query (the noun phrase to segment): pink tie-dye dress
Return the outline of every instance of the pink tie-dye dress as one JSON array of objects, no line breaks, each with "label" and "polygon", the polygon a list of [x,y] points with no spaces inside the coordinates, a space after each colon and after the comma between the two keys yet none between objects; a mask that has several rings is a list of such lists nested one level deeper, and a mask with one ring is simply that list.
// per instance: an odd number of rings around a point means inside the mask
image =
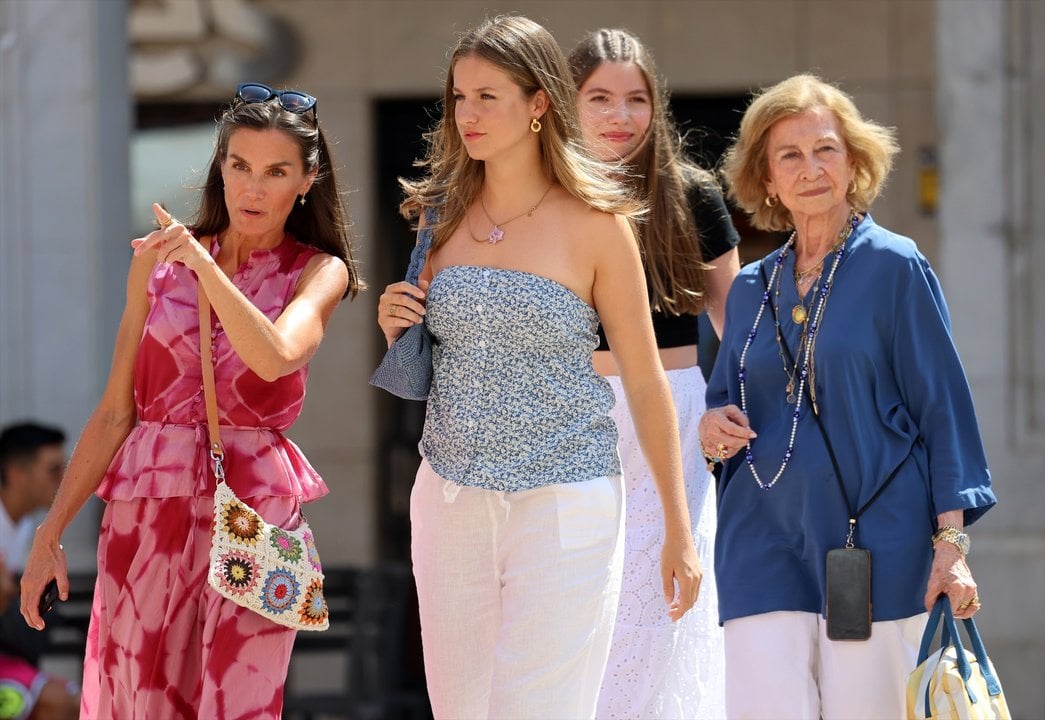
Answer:
[{"label": "pink tie-dye dress", "polygon": [[[206,584],[214,481],[209,465],[205,402],[203,394],[195,275],[182,264],[157,263],[148,285],[149,310],[134,369],[134,390],[138,422],[114,458],[97,492],[106,502],[98,550],[98,572],[85,661],[81,717],[92,720],[163,718],[254,719],[279,717],[294,632],[222,598]],[[233,349],[216,315],[212,315],[211,343],[229,486],[271,522],[293,528],[299,520],[299,504],[325,495],[327,487],[296,446],[281,433],[299,416],[304,398],[307,368],[268,383],[249,370]],[[270,319],[275,321],[293,295],[300,272],[317,251],[287,236],[277,248],[253,252],[231,279],[238,289]]]}]

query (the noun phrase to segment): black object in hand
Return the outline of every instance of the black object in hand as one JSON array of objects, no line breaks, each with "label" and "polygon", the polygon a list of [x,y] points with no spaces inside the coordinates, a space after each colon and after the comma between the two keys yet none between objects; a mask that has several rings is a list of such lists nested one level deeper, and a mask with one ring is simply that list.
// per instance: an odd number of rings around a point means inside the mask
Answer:
[{"label": "black object in hand", "polygon": [[42,616],[52,609],[59,596],[59,592],[56,579],[52,578],[45,588],[40,598],[38,606],[38,613]]}]

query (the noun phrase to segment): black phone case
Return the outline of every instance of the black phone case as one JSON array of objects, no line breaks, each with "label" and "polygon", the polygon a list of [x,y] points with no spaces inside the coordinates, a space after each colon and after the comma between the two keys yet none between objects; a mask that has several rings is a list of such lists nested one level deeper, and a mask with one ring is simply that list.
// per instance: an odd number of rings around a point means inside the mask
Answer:
[{"label": "black phone case", "polygon": [[59,594],[56,579],[52,579],[46,586],[39,600],[38,607],[38,612],[41,616],[52,610],[54,603],[58,600]]},{"label": "black phone case", "polygon": [[830,640],[867,640],[871,634],[871,559],[869,550],[858,548],[838,548],[828,551],[826,558],[826,634]]}]

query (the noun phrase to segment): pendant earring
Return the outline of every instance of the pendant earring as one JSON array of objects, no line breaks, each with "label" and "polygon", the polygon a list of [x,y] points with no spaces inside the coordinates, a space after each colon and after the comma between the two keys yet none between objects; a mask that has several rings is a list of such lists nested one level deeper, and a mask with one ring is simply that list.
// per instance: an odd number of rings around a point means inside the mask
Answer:
[{"label": "pendant earring", "polygon": [[542,125],[538,119],[538,118],[534,117],[531,121],[530,128],[533,133],[538,133],[542,130]]},{"label": "pendant earring", "polygon": [[777,203],[777,198],[772,195],[767,195],[764,201],[765,205],[770,208],[774,208]]},{"label": "pendant earring", "polygon": [[299,197],[299,205],[304,206],[306,203],[306,198],[304,194]]}]

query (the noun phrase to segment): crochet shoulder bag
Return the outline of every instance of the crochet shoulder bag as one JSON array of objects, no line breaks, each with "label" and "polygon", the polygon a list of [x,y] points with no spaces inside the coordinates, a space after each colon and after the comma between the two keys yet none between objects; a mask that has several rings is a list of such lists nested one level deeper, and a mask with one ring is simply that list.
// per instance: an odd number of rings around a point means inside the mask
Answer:
[{"label": "crochet shoulder bag", "polygon": [[199,315],[201,356],[211,460],[216,481],[208,583],[222,596],[279,624],[298,630],[321,631],[329,628],[329,614],[323,590],[324,576],[311,530],[302,516],[300,526],[290,531],[268,523],[249,505],[237,497],[225,481],[224,452],[220,436],[211,346],[206,340],[210,335],[210,305],[201,284],[199,291]]}]

